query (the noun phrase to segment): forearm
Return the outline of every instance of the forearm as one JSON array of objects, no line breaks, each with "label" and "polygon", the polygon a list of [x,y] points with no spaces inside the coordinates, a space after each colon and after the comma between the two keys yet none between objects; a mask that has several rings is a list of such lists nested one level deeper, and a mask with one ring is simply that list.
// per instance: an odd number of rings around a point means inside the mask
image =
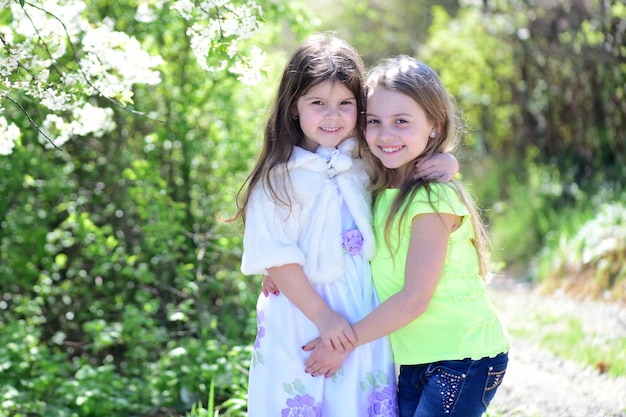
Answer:
[{"label": "forearm", "polygon": [[286,296],[306,317],[314,323],[318,321],[323,314],[332,311],[325,301],[315,290],[306,276],[301,266],[297,264],[288,264],[281,266],[268,269],[270,276],[282,294]]},{"label": "forearm", "polygon": [[326,302],[317,292],[310,283],[300,266],[296,264],[290,264],[269,269],[270,276],[278,287],[281,293],[285,296],[310,320],[314,323],[324,344],[340,352],[353,348],[356,339],[350,323],[342,316],[330,308]]},{"label": "forearm", "polygon": [[365,344],[377,339],[388,335],[396,331],[405,326],[417,318],[426,310],[429,300],[420,299],[401,291],[395,294],[381,304],[369,314],[357,323],[352,326],[357,338],[357,346]]}]

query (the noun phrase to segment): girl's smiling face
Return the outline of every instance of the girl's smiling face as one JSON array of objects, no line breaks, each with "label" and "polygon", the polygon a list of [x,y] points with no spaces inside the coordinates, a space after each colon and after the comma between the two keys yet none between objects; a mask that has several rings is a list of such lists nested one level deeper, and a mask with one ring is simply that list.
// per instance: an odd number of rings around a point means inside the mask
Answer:
[{"label": "girl's smiling face", "polygon": [[435,124],[429,118],[421,106],[409,96],[397,91],[378,86],[371,90],[367,100],[366,124],[366,140],[373,155],[379,159],[386,168],[395,169],[411,164],[424,152],[431,133],[435,128]]},{"label": "girl's smiling face", "polygon": [[320,83],[311,88],[296,101],[296,114],[299,119],[300,126],[304,134],[302,147],[312,152],[316,150],[318,146],[335,147],[343,141],[353,135],[357,122],[357,100],[352,92],[340,82],[327,80]]}]

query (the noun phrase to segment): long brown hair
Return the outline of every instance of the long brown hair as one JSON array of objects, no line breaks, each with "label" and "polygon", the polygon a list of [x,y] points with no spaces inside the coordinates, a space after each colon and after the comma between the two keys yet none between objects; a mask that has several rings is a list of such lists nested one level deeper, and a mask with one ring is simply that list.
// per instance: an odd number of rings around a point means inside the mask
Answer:
[{"label": "long brown hair", "polygon": [[[399,185],[399,191],[392,205],[385,224],[385,241],[391,249],[390,233],[394,223],[399,227],[408,211],[408,201],[412,200],[421,188],[425,189],[432,207],[430,180],[416,179],[410,174],[414,169],[416,163],[440,152],[449,152],[453,150],[465,128],[464,120],[454,106],[452,97],[447,93],[437,73],[426,65],[410,57],[402,55],[384,61],[370,71],[366,84],[366,91],[369,96],[377,87],[399,92],[413,99],[424,111],[429,120],[437,127],[435,137],[430,137],[422,154],[404,167],[394,170],[385,168],[380,161],[369,152],[364,153],[364,157],[374,169],[372,189],[375,198],[381,191],[398,185],[399,178],[406,178],[405,182]],[[451,180],[450,185],[454,187],[458,195],[469,211],[474,234],[474,244],[478,258],[481,276],[486,279],[488,271],[487,251],[488,243],[486,230],[473,200],[462,184]],[[409,171],[404,173],[398,172],[401,168]],[[363,140],[363,147],[368,146]]]},{"label": "long brown hair", "polygon": [[291,206],[288,189],[290,185],[286,169],[294,148],[302,143],[304,136],[298,120],[293,116],[297,100],[311,88],[325,81],[339,81],[354,94],[357,104],[357,124],[354,134],[361,143],[364,127],[364,102],[363,85],[365,72],[363,62],[356,50],[346,42],[330,33],[323,33],[310,36],[297,48],[284,68],[273,106],[265,128],[263,144],[255,166],[237,194],[237,212],[230,220],[235,220],[241,217],[245,223],[246,211],[252,191],[261,184],[266,192],[276,203]]}]

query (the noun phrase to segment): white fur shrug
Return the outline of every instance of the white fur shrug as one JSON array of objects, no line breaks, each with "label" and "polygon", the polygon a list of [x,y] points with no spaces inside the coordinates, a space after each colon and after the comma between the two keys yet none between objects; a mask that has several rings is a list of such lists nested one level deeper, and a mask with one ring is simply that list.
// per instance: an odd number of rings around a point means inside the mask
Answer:
[{"label": "white fur shrug", "polygon": [[267,274],[267,268],[293,263],[300,264],[311,283],[329,283],[343,277],[343,242],[341,212],[342,196],[363,237],[362,255],[369,261],[376,252],[372,228],[371,197],[367,187],[370,180],[363,161],[353,156],[356,139],[347,139],[337,148],[319,148],[315,153],[296,147],[287,166],[292,185],[291,210],[270,198],[261,185],[252,192],[247,210],[244,237],[244,247],[241,270],[246,275]]}]

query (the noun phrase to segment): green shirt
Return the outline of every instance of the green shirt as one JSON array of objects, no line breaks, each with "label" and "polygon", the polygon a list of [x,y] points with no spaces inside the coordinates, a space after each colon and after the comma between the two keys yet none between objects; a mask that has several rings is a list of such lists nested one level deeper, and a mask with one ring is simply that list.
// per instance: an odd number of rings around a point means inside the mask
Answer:
[{"label": "green shirt", "polygon": [[[390,242],[392,246],[391,252],[384,237],[385,223],[391,205],[397,194],[398,189],[387,189],[377,196],[374,206],[374,224],[377,247],[375,256],[371,263],[374,284],[382,302],[400,290],[404,284],[406,259],[411,235],[412,219],[421,214],[437,212],[454,214],[463,217],[461,226],[451,234],[442,274],[431,300],[425,312],[406,326],[390,335],[395,364],[422,364],[444,360],[479,359],[487,356],[491,357],[509,350],[508,336],[485,292],[485,285],[479,274],[478,256],[472,242],[474,235],[468,210],[451,184],[432,183],[430,197],[433,205],[429,202],[427,191],[422,187],[410,204],[409,210],[401,225],[399,242],[397,224],[392,225]],[[392,258],[393,249],[399,245],[399,249]]]}]

